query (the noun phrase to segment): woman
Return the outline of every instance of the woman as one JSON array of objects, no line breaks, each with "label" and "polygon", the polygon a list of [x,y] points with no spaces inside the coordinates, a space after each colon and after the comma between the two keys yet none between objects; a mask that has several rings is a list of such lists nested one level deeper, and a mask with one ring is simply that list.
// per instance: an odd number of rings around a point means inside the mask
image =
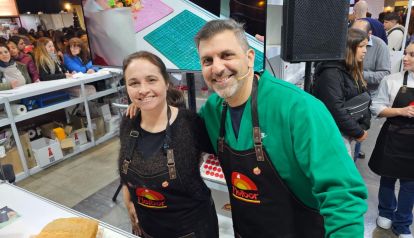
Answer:
[{"label": "woman", "polygon": [[89,49],[87,47],[82,41],[82,40],[76,37],[74,37],[69,40],[69,43],[66,49],[66,54],[64,54],[64,62],[67,69],[71,72],[91,73],[98,72],[99,68],[93,66],[90,57]]},{"label": "woman", "polygon": [[71,74],[67,72],[66,68],[59,62],[54,46],[53,42],[49,38],[43,37],[38,39],[37,45],[35,49],[35,60],[40,76],[41,81],[55,80],[57,79],[70,78]]},{"label": "woman", "polygon": [[[379,206],[378,204],[379,215],[377,219],[377,223],[379,227],[386,229],[392,228],[392,231],[401,238],[413,237],[409,228],[412,223],[414,196],[414,85],[414,43],[410,43],[405,50],[405,55],[403,59],[404,68],[405,72],[397,73],[387,76],[381,81],[377,97],[373,99],[373,103],[371,109],[375,116],[388,118],[383,126],[377,139],[375,147],[369,162],[369,166],[373,172],[381,176],[380,185],[378,194]],[[395,184],[398,178],[400,184],[398,197],[398,201],[395,196]]]},{"label": "woman", "polygon": [[121,146],[119,164],[119,169],[126,206],[130,215],[134,234],[141,234],[145,237],[182,237],[211,238],[218,237],[218,223],[213,201],[209,190],[201,178],[199,168],[200,151],[212,152],[212,149],[203,122],[196,114],[187,110],[177,108],[171,100],[173,95],[176,101],[182,101],[182,93],[178,99],[176,92],[170,86],[169,78],[164,64],[160,58],[148,52],[141,51],[130,55],[124,62],[123,68],[127,91],[132,102],[141,109],[135,118],[131,119],[124,117],[120,129]]},{"label": "woman", "polygon": [[33,60],[31,56],[20,51],[17,45],[18,43],[21,39],[19,36],[14,36],[12,37],[11,37],[7,44],[10,50],[10,53],[13,59],[17,61],[26,65],[31,78],[31,82],[39,82],[39,73]]},{"label": "woman", "polygon": [[319,99],[327,106],[344,138],[345,145],[352,158],[351,149],[351,142],[355,140],[361,142],[366,139],[368,134],[366,130],[370,127],[370,113],[368,109],[368,102],[366,107],[366,111],[363,118],[356,120],[346,108],[346,102],[351,99],[367,91],[366,84],[363,78],[363,60],[366,53],[366,47],[368,43],[368,35],[363,31],[355,29],[349,29],[347,38],[346,57],[345,61],[341,61],[325,62],[318,65],[315,71],[315,80],[313,88],[314,95]]},{"label": "woman", "polygon": [[0,82],[0,90],[6,90],[15,88],[22,85],[31,83],[31,79],[28,73],[25,65],[19,62],[15,62],[11,57],[10,52],[6,44],[0,44],[0,78],[3,82]]}]

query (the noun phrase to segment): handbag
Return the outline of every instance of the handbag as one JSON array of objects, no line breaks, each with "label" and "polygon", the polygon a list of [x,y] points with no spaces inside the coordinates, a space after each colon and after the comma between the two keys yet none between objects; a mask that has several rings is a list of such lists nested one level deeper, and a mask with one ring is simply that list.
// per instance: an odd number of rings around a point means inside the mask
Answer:
[{"label": "handbag", "polygon": [[371,97],[369,93],[368,92],[364,92],[364,93],[358,95],[348,100],[344,103],[344,107],[346,111],[350,114],[352,118],[358,121],[363,118],[364,118],[364,115],[369,115],[369,109],[371,102]]}]

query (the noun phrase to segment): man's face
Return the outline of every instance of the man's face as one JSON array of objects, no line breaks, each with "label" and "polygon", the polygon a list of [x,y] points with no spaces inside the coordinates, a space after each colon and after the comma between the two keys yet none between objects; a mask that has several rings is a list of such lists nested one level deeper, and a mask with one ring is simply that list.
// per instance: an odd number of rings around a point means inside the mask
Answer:
[{"label": "man's face", "polygon": [[240,89],[248,77],[246,76],[253,71],[255,53],[254,50],[250,49],[246,51],[242,46],[240,42],[232,31],[227,30],[222,32],[221,32],[206,40],[201,40],[198,47],[203,76],[208,86],[212,88],[222,98],[227,99],[238,96]]},{"label": "man's face", "polygon": [[388,20],[384,20],[384,29],[387,31],[394,27],[395,26],[397,22],[393,20],[389,21]]}]

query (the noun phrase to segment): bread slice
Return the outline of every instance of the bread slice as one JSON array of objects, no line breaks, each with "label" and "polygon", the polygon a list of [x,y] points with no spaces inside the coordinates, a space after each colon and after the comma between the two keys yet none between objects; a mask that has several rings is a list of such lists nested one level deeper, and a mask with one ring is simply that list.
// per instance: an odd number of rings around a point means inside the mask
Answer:
[{"label": "bread slice", "polygon": [[41,232],[36,238],[96,238],[98,230],[98,222],[90,219],[84,218],[61,218],[53,221],[49,223],[43,228]]}]

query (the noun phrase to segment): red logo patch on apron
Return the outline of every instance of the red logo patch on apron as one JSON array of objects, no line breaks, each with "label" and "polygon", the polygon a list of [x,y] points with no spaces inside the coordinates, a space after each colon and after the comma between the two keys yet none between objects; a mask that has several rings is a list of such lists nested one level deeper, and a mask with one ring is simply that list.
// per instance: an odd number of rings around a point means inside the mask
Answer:
[{"label": "red logo patch on apron", "polygon": [[238,172],[233,172],[232,175],[231,179],[232,185],[232,195],[237,199],[245,202],[258,204],[260,203],[259,196],[259,192],[257,187],[253,181],[251,179],[244,175]]},{"label": "red logo patch on apron", "polygon": [[166,201],[165,203],[165,198],[161,193],[145,188],[137,188],[136,190],[136,194],[138,198],[138,204],[148,208],[159,209],[163,208],[167,208]]}]

